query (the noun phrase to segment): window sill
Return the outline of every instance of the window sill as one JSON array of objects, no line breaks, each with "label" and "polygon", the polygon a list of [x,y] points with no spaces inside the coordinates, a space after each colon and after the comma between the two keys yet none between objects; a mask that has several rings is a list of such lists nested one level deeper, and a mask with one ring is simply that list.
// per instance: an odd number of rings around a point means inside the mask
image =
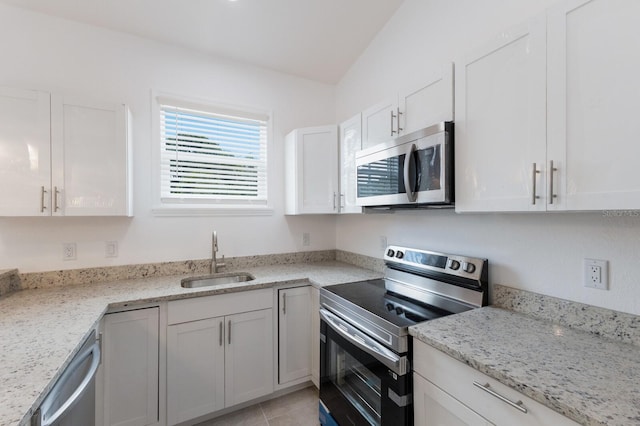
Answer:
[{"label": "window sill", "polygon": [[190,205],[168,206],[163,205],[152,208],[152,212],[153,216],[162,217],[195,217],[218,216],[270,216],[274,214],[274,208],[267,206],[242,206],[238,205],[216,206],[198,206]]}]

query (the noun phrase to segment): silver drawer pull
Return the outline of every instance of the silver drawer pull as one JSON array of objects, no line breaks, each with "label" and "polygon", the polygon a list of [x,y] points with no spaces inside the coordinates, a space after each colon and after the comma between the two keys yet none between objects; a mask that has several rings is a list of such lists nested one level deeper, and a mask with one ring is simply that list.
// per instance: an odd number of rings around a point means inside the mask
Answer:
[{"label": "silver drawer pull", "polygon": [[521,400],[514,402],[499,394],[490,388],[490,384],[488,383],[484,384],[484,385],[478,382],[474,381],[473,385],[485,391],[495,397],[526,414],[528,411]]}]

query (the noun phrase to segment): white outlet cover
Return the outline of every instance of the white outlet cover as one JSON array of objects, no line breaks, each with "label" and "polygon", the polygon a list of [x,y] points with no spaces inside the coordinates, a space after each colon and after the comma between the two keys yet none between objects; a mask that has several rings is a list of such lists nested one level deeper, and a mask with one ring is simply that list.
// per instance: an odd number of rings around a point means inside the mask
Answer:
[{"label": "white outlet cover", "polygon": [[608,290],[609,286],[608,285],[608,260],[589,259],[585,258],[583,262],[583,283],[585,287],[594,288],[604,290]]},{"label": "white outlet cover", "polygon": [[118,242],[116,241],[106,241],[105,244],[105,257],[110,258],[114,258],[118,256]]},{"label": "white outlet cover", "polygon": [[77,256],[77,248],[76,243],[64,243],[63,245],[63,249],[62,256],[63,260],[76,260]]}]

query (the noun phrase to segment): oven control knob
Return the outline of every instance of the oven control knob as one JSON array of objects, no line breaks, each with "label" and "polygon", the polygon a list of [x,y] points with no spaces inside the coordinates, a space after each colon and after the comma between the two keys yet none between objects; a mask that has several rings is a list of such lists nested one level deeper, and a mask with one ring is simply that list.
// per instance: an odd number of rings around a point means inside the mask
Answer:
[{"label": "oven control knob", "polygon": [[397,315],[402,315],[404,311],[401,307],[396,307],[395,310]]},{"label": "oven control knob", "polygon": [[388,310],[389,311],[390,311],[394,309],[394,305],[390,303],[388,303],[387,302],[386,307]]},{"label": "oven control knob", "polygon": [[469,262],[463,262],[463,270],[468,273],[471,273],[475,272],[476,268],[474,264]]},{"label": "oven control knob", "polygon": [[460,262],[456,260],[450,259],[449,262],[449,268],[453,270],[458,270],[460,267]]},{"label": "oven control knob", "polygon": [[390,257],[394,257],[395,253],[396,252],[392,249],[389,249],[387,252],[387,256]]},{"label": "oven control knob", "polygon": [[401,259],[403,258],[404,254],[402,251],[397,251],[396,254],[396,258]]}]

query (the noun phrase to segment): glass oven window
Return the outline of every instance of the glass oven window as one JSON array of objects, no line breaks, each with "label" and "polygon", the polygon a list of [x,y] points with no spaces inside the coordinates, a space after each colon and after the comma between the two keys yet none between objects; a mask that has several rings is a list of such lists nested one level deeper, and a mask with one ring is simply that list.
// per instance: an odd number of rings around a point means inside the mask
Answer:
[{"label": "glass oven window", "polygon": [[329,379],[340,392],[360,413],[371,425],[381,426],[381,379],[368,368],[353,357],[345,350],[332,340],[328,340],[329,349],[328,354],[330,358],[328,363],[329,371]]}]

